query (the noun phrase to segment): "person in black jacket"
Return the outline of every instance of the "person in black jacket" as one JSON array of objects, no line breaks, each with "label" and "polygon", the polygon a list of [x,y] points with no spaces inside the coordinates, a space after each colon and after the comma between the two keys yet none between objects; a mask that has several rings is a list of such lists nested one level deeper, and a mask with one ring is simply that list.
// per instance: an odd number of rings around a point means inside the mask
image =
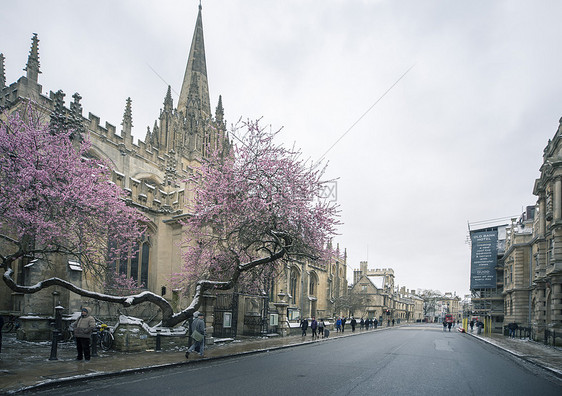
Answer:
[{"label": "person in black jacket", "polygon": [[308,322],[307,319],[303,318],[300,325],[302,332],[302,336],[305,337],[306,335],[307,330],[308,326]]},{"label": "person in black jacket", "polygon": [[511,338],[515,338],[515,332],[518,328],[518,325],[514,322],[508,324],[509,333],[509,337]]}]

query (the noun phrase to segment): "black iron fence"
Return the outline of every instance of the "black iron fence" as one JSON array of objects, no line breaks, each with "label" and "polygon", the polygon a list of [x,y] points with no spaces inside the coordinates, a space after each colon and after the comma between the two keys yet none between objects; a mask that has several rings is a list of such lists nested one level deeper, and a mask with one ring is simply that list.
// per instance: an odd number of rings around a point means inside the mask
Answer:
[{"label": "black iron fence", "polygon": [[[562,338],[562,334],[561,332],[557,332],[553,330],[549,330],[545,329],[544,334],[544,344],[547,345],[557,346],[556,338]],[[562,344],[561,340],[560,342],[559,340],[558,345]]]},{"label": "black iron fence", "polygon": [[[533,331],[531,327],[519,327],[518,325],[518,328],[514,330],[514,338],[518,338],[522,339],[526,338],[533,339]],[[503,327],[503,333],[505,336],[509,336],[509,329],[508,325],[504,326]]]},{"label": "black iron fence", "polygon": [[[556,346],[562,344],[562,332],[558,331],[545,329],[544,331],[543,344],[548,345]],[[537,337],[537,332],[531,327],[518,327],[514,332],[514,337],[521,339],[528,339],[536,341],[540,341],[540,337]],[[505,336],[509,336],[509,330],[508,326],[504,326],[503,333]],[[558,337],[558,341],[556,340]]]}]

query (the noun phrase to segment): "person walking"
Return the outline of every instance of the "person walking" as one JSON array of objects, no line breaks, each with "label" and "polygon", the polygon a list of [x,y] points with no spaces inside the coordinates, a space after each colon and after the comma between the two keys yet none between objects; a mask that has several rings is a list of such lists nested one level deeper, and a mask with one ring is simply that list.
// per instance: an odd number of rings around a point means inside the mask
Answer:
[{"label": "person walking", "polygon": [[351,319],[350,323],[352,328],[352,332],[354,332],[356,327],[357,323],[356,319],[353,317],[351,317]]},{"label": "person walking", "polygon": [[341,332],[343,333],[345,329],[346,319],[344,316],[341,321]]},{"label": "person walking", "polygon": [[319,319],[321,320],[318,323],[318,334],[322,336],[323,339],[324,337],[324,332],[325,324],[323,319]]},{"label": "person walking", "polygon": [[341,318],[338,318],[336,322],[336,332],[340,332],[341,330]]},{"label": "person walking", "polygon": [[318,328],[318,323],[315,318],[313,315],[310,326],[312,333],[312,339],[318,338],[317,330]]},{"label": "person walking", "polygon": [[448,322],[447,325],[449,333],[451,331],[452,323],[453,322]]},{"label": "person walking", "polygon": [[443,321],[443,331],[446,331],[447,325],[446,321]]},{"label": "person walking", "polygon": [[308,326],[308,320],[304,318],[303,318],[300,325],[302,332],[302,336],[305,337],[306,335],[307,330]]},{"label": "person walking", "polygon": [[202,358],[204,355],[205,326],[204,315],[203,313],[196,311],[193,315],[194,318],[191,324],[192,331],[190,336],[193,338],[194,342],[185,354],[186,358],[189,358],[189,353],[197,351]]},{"label": "person walking", "polygon": [[84,359],[87,363],[91,357],[90,344],[91,333],[95,330],[95,321],[94,317],[90,315],[90,309],[84,306],[81,310],[81,316],[74,322],[73,326],[77,349],[77,356],[76,360],[80,361]]},{"label": "person walking", "polygon": [[509,333],[509,337],[511,338],[515,338],[515,332],[518,328],[518,325],[514,322],[508,324]]},{"label": "person walking", "polygon": [[375,318],[373,322],[374,328],[376,331],[378,324],[378,320]]},{"label": "person walking", "polygon": [[474,322],[475,321],[471,319],[472,320],[469,322],[471,334],[473,332]]},{"label": "person walking", "polygon": [[361,317],[361,318],[359,323],[360,327],[361,332],[364,328],[365,326],[365,320]]}]

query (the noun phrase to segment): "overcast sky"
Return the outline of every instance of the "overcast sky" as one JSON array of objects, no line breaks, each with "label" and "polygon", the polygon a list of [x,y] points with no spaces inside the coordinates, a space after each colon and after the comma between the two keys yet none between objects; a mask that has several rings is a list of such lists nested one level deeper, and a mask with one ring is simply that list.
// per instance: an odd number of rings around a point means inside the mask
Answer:
[{"label": "overcast sky", "polygon": [[[562,1],[508,1],[228,0],[203,0],[203,23],[210,94],[213,111],[221,94],[229,126],[241,118],[259,118],[276,129],[283,127],[281,138],[288,146],[294,143],[313,159],[318,159],[345,134],[327,154],[329,177],[338,177],[337,201],[341,204],[343,224],[337,242],[347,250],[349,273],[366,259],[370,268],[394,268],[396,284],[410,289],[427,288],[464,295],[469,292],[470,251],[466,242],[469,222],[518,216],[525,206],[537,203],[532,192],[548,139],[553,137],[562,115]],[[7,83],[13,82],[23,75],[33,32],[39,35],[41,73],[39,80],[45,93],[62,89],[66,94],[67,105],[73,92],[81,93],[85,117],[90,112],[120,129],[126,98],[132,97],[134,136],[143,140],[148,126],[154,126],[169,83],[177,102],[198,10],[198,0],[119,1],[113,0],[81,1],[0,0],[0,52],[4,53]],[[396,85],[377,104],[377,100],[398,81]]]}]

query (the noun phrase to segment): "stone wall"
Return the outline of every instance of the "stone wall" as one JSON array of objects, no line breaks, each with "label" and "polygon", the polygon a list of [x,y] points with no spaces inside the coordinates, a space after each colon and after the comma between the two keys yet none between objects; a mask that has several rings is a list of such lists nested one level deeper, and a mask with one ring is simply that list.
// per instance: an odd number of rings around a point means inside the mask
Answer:
[{"label": "stone wall", "polygon": [[114,345],[114,349],[125,352],[139,352],[149,350],[155,350],[157,343],[157,337],[160,337],[161,350],[179,350],[187,347],[189,338],[187,334],[188,329],[181,326],[172,329],[168,328],[151,328],[140,319],[125,316],[121,315],[113,333],[115,340]]},{"label": "stone wall", "polygon": [[28,315],[30,316],[22,316],[19,318],[20,326],[17,330],[17,339],[28,341],[47,341],[52,339],[52,332],[53,328],[50,324],[54,321],[54,317]]}]

